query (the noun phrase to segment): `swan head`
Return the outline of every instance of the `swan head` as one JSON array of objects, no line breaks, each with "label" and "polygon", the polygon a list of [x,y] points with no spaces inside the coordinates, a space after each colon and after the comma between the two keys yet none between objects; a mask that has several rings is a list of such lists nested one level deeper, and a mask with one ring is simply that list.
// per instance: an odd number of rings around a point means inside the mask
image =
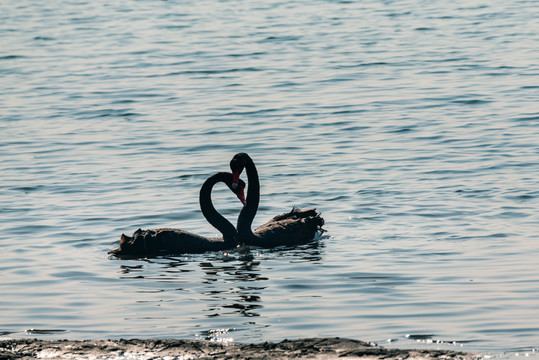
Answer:
[{"label": "swan head", "polygon": [[245,153],[239,153],[234,156],[230,162],[230,167],[232,171],[233,177],[232,188],[237,188],[240,180],[239,178],[242,172],[246,165],[249,158],[249,155]]},{"label": "swan head", "polygon": [[245,192],[244,192],[246,185],[244,181],[240,179],[239,178],[239,174],[237,178],[233,177],[233,179],[231,183],[227,183],[227,185],[230,189],[237,197],[242,203],[244,206],[246,205]]}]

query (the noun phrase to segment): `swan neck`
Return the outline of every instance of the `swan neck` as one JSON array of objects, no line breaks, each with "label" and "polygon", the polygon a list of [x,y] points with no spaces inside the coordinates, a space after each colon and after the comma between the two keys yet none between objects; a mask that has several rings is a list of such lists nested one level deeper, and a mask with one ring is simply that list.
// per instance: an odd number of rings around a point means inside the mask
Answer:
[{"label": "swan neck", "polygon": [[[200,190],[199,201],[200,207],[203,215],[211,225],[222,233],[224,242],[227,243],[234,243],[237,239],[237,232],[233,225],[215,209],[211,197],[212,190],[215,184],[219,182],[232,182],[232,175],[225,173],[219,173],[212,176],[205,181]],[[229,180],[226,176],[229,175]]]},{"label": "swan neck", "polygon": [[259,205],[260,195],[260,188],[258,172],[254,163],[250,157],[246,155],[247,159],[245,167],[248,183],[246,204],[240,213],[238,220],[238,232],[241,238],[250,238],[255,237],[252,231],[251,227]]}]

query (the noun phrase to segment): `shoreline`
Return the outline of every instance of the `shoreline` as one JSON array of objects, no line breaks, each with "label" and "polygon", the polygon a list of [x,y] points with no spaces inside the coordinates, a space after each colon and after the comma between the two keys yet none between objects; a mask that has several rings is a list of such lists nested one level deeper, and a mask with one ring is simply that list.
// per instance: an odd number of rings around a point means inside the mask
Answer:
[{"label": "shoreline", "polygon": [[165,359],[169,360],[178,359],[184,360],[189,359],[251,359],[255,360],[270,359],[318,359],[322,360],[339,359],[402,359],[411,360],[415,359],[476,360],[485,358],[484,355],[448,350],[400,349],[386,349],[375,344],[352,339],[334,337],[336,338],[308,338],[248,344],[240,344],[236,343],[226,344],[200,340],[164,339],[142,339],[99,340],[95,341],[87,340],[74,340],[5,339],[0,341],[0,360],[31,359],[39,358],[56,359]]}]

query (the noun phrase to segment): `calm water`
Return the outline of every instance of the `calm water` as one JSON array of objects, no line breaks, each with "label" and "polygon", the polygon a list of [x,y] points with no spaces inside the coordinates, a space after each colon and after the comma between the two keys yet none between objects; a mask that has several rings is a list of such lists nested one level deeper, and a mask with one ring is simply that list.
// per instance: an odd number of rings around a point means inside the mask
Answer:
[{"label": "calm water", "polygon": [[[539,50],[539,4],[535,1],[293,1],[120,1],[83,1],[33,2],[8,0],[0,3],[0,215],[0,272],[0,334],[6,337],[93,339],[167,337],[246,342],[317,336],[349,337],[400,347],[454,348],[503,354],[536,354],[539,343]],[[128,261],[108,257],[106,252],[117,245],[121,232],[131,233],[138,228],[178,227],[206,235],[218,235],[203,219],[198,207],[198,191],[205,178],[218,171],[227,171],[230,158],[238,151],[248,152],[258,165],[263,187],[257,225],[295,205],[322,210],[328,232],[312,244],[294,249],[241,249],[237,251]],[[241,205],[227,189],[214,192],[218,208],[234,222]]]}]

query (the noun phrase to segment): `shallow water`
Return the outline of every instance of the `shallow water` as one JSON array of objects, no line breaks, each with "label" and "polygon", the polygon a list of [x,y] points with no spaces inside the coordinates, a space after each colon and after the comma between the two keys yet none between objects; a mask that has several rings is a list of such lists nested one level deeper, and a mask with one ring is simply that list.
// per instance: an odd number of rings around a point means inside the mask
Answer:
[{"label": "shallow water", "polygon": [[[7,0],[0,4],[0,147],[1,261],[0,335],[18,337],[89,339],[168,337],[248,342],[317,336],[350,337],[392,346],[450,347],[462,350],[535,355],[539,346],[538,200],[539,196],[538,2],[346,1],[149,1],[127,0],[111,5],[103,1],[65,1],[37,4]],[[198,207],[198,191],[205,178],[218,171],[227,171],[230,158],[239,151],[249,152],[257,164],[262,182],[262,197],[256,225],[295,206],[318,208],[323,214],[328,232],[313,243],[293,249],[250,249],[153,259],[117,260],[106,253],[117,245],[121,232],[130,233],[138,228],[178,227],[206,235],[218,235],[203,219]],[[241,205],[226,189],[220,189],[213,194],[218,208],[234,222]]]}]

